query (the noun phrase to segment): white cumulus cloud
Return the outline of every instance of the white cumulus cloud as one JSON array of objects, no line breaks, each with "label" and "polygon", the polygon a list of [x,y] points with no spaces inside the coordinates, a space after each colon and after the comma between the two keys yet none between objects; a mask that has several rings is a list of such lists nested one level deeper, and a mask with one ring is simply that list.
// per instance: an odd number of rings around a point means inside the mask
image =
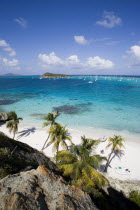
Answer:
[{"label": "white cumulus cloud", "polygon": [[84,36],[74,36],[74,39],[76,43],[83,45],[85,45],[89,43],[89,40],[86,40]]},{"label": "white cumulus cloud", "polygon": [[107,28],[112,28],[116,26],[121,25],[122,21],[121,18],[115,15],[114,12],[104,12],[103,17],[103,19],[96,22],[97,25],[103,26]]},{"label": "white cumulus cloud", "polygon": [[8,60],[7,58],[3,58],[2,60],[4,65],[5,64],[7,66],[17,66],[19,63],[20,62],[16,59]]},{"label": "white cumulus cloud", "polygon": [[72,55],[64,59],[61,58],[57,56],[56,55],[53,51],[52,53],[48,54],[39,54],[38,57],[40,61],[41,66],[45,67],[47,69],[51,69],[49,68],[55,69],[60,67],[66,69],[91,69],[95,70],[106,69],[110,69],[114,67],[114,63],[112,61],[105,59],[102,58],[98,56],[92,57],[88,57],[90,58],[85,59],[85,62],[83,62],[79,59],[77,55]]},{"label": "white cumulus cloud", "polygon": [[0,47],[8,47],[9,46],[7,42],[4,40],[0,40]]},{"label": "white cumulus cloud", "polygon": [[15,50],[12,48],[11,48],[10,44],[9,44],[4,40],[0,40],[0,47],[5,51],[7,51],[9,56],[15,56],[16,54]]},{"label": "white cumulus cloud", "polygon": [[0,58],[1,64],[9,67],[15,67],[19,65],[19,61],[16,59],[8,60],[10,59],[4,58]]},{"label": "white cumulus cloud", "polygon": [[130,47],[130,52],[129,50],[130,53],[138,58],[140,58],[140,46],[136,45]]},{"label": "white cumulus cloud", "polygon": [[43,63],[50,65],[58,65],[63,64],[63,63],[62,59],[56,56],[54,52],[50,53],[49,55],[45,54],[39,54],[38,57]]},{"label": "white cumulus cloud", "polygon": [[67,58],[68,63],[74,64],[78,64],[80,61],[77,55],[72,55]]},{"label": "white cumulus cloud", "polygon": [[130,55],[124,57],[126,58],[127,59],[128,59],[129,64],[130,68],[132,66],[138,66],[139,68],[140,64],[140,46],[138,45],[133,45],[135,46],[131,46],[129,50],[129,51],[126,52]]},{"label": "white cumulus cloud", "polygon": [[99,56],[94,56],[96,57],[89,57],[87,60],[87,65],[92,68],[99,69],[108,69],[113,68],[114,64],[112,61],[100,58]]},{"label": "white cumulus cloud", "polygon": [[27,21],[23,18],[20,17],[13,20],[18,23],[22,28],[26,28],[27,26]]}]

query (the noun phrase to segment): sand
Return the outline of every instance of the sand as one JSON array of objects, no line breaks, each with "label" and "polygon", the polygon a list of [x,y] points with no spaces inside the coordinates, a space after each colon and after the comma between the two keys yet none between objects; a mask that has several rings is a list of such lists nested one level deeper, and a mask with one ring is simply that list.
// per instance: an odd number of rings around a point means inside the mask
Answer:
[{"label": "sand", "polygon": [[[121,158],[116,157],[112,160],[111,165],[112,166],[108,168],[107,177],[111,177],[115,179],[122,180],[129,180],[133,181],[135,180],[140,181],[140,140],[139,135],[135,135],[131,133],[123,131],[119,132],[106,130],[96,129],[90,128],[80,127],[78,128],[68,128],[69,132],[72,137],[72,141],[76,144],[80,144],[81,140],[81,136],[85,135],[88,138],[97,139],[104,136],[109,137],[113,137],[114,133],[116,135],[120,135],[124,138],[126,139],[125,146],[126,147],[121,150],[123,154]],[[19,131],[16,135],[15,139],[21,142],[23,142],[40,151],[48,135],[47,130],[47,128],[37,127],[35,127],[30,124],[31,125],[26,125],[21,123],[19,127]],[[111,150],[105,148],[108,142],[108,140],[100,143],[95,152],[98,154],[102,155],[107,157],[110,151]],[[56,154],[54,153],[52,149],[52,145],[51,145],[46,149],[45,148],[44,152],[47,156],[52,157]],[[1,125],[0,130],[10,137],[14,136],[13,135],[9,133],[9,132],[5,125]],[[128,172],[124,173],[126,168],[127,169],[131,172]],[[104,154],[101,154],[101,150],[104,150]],[[122,169],[115,169],[118,167],[122,167]],[[61,147],[60,150],[62,149]]]}]

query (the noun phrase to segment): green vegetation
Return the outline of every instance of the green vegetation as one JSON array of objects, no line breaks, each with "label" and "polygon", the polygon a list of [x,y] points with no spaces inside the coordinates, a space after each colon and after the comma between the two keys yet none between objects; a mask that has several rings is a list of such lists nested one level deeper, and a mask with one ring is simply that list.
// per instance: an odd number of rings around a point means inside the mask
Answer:
[{"label": "green vegetation", "polygon": [[[49,113],[44,119],[48,121],[43,124],[43,126],[49,126],[49,134],[44,144],[42,149],[44,149],[53,143],[53,147],[56,152],[55,158],[58,169],[56,168],[54,169],[55,173],[60,174],[64,177],[65,181],[69,184],[74,185],[80,188],[88,193],[93,201],[100,210],[135,209],[139,206],[140,208],[140,194],[136,191],[130,193],[130,200],[125,197],[123,193],[117,191],[110,186],[108,181],[98,170],[103,162],[101,161],[106,161],[106,165],[105,170],[106,171],[116,153],[121,153],[121,148],[124,147],[123,143],[124,139],[120,136],[115,136],[109,139],[109,144],[108,142],[107,148],[111,147],[111,151],[109,155],[108,159],[97,154],[95,154],[95,150],[100,141],[86,138],[85,136],[81,137],[81,144],[77,145],[73,144],[71,138],[67,129],[60,124],[56,122],[57,114]],[[14,174],[28,169],[35,168],[40,164],[41,152],[39,155],[34,149],[27,145],[9,138],[7,136],[0,132],[0,179],[10,174]],[[18,125],[21,118],[18,118],[15,112],[10,112],[8,115],[10,121],[7,122],[7,126],[11,132],[15,135],[18,130]],[[49,169],[49,161],[44,162],[44,155],[43,157],[43,164]],[[63,147],[65,150],[59,152],[59,146]],[[71,146],[68,146],[66,142],[67,140],[71,142]],[[104,186],[107,186],[106,191],[104,190]],[[37,161],[39,158],[39,162]]]},{"label": "green vegetation", "polygon": [[134,202],[136,205],[140,207],[140,193],[138,191],[134,191],[132,192],[131,192],[129,197],[130,201]]},{"label": "green vegetation", "polygon": [[33,148],[28,146],[28,145],[22,143],[18,141],[16,141],[12,139],[11,139],[4,134],[5,133],[0,132],[0,148],[4,148],[7,147],[12,149],[12,150],[16,147],[17,147],[25,152],[29,152],[27,153],[33,152]]},{"label": "green vegetation", "polygon": [[121,148],[124,147],[123,143],[125,140],[120,136],[114,135],[114,136],[112,139],[110,136],[109,141],[109,142],[106,148],[110,148],[111,146],[111,151],[108,157],[104,172],[107,172],[108,167],[110,164],[114,156],[112,158],[113,153],[116,152],[121,154]]},{"label": "green vegetation", "polygon": [[[44,123],[43,126],[44,127],[46,127],[50,125],[50,128],[54,125],[56,124],[55,119],[60,115],[56,115],[52,113],[48,113],[48,115],[43,118],[48,121]],[[50,137],[50,132],[42,148],[43,151],[46,147],[46,144]]]},{"label": "green vegetation", "polygon": [[49,130],[50,140],[47,145],[46,148],[52,144],[54,144],[53,149],[58,152],[60,144],[64,149],[68,150],[68,147],[66,141],[67,140],[71,142],[71,137],[70,137],[67,129],[60,124],[58,123],[56,123],[52,126],[51,126]]},{"label": "green vegetation", "polygon": [[42,75],[42,78],[46,78],[55,77],[71,77],[71,76],[63,74],[58,74],[48,73],[49,72],[45,73]]},{"label": "green vegetation", "polygon": [[35,166],[36,165],[32,162],[28,161],[23,158],[21,158],[19,159],[17,155],[13,155],[11,151],[7,148],[0,148],[0,178],[4,178],[6,176],[10,174],[13,174],[18,172],[26,167],[30,165],[30,166],[33,165]]},{"label": "green vegetation", "polygon": [[12,111],[8,113],[8,118],[11,120],[7,122],[7,125],[6,125],[9,130],[10,133],[13,132],[13,140],[15,137],[15,135],[18,131],[18,125],[21,119],[22,121],[22,118],[18,117],[16,113],[17,112]]},{"label": "green vegetation", "polygon": [[99,142],[99,141],[94,140],[85,138],[86,137],[81,137],[82,142],[81,145],[76,145],[72,144],[71,148],[72,150],[71,152],[67,151],[59,151],[56,155],[56,161],[60,171],[62,172],[63,176],[68,178],[70,179],[70,183],[79,187],[89,193],[91,193],[93,189],[97,189],[102,187],[103,185],[107,185],[108,183],[107,179],[95,169],[100,166],[101,162],[106,159],[105,158],[98,155],[91,155],[91,151],[92,153],[94,148],[95,149]]},{"label": "green vegetation", "polygon": [[0,178],[2,178],[10,174],[14,174],[24,170],[29,167],[30,169],[33,168],[37,168],[41,163],[41,165],[45,165],[48,169],[49,168],[51,164],[52,168],[54,164],[50,162],[49,158],[48,158],[43,154],[34,149],[28,145],[18,141],[12,139],[5,135],[4,133],[0,132]]}]

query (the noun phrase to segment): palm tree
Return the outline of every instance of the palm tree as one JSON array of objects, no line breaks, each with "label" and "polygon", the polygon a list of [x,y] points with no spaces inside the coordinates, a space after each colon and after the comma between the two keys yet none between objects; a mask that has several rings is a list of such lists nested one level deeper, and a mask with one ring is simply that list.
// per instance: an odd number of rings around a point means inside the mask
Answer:
[{"label": "palm tree", "polygon": [[46,148],[52,144],[54,144],[53,149],[53,150],[58,152],[60,144],[64,149],[68,150],[68,146],[66,142],[66,140],[70,141],[71,143],[71,137],[70,137],[67,129],[60,124],[59,123],[55,123],[55,125],[51,126],[49,132],[50,137],[50,141],[48,143],[45,148]]},{"label": "palm tree", "polygon": [[105,158],[98,155],[91,155],[93,149],[95,149],[99,142],[99,141],[94,140],[85,138],[86,137],[81,137],[82,143],[82,144],[77,146],[77,145],[72,144],[71,148],[71,152],[69,151],[59,151],[56,155],[56,161],[59,169],[63,174],[63,176],[70,178],[71,182],[71,184],[73,184],[81,188],[86,191],[91,192],[93,188],[102,186],[108,184],[108,182],[106,178],[95,169],[100,166],[101,162],[106,159]]},{"label": "palm tree", "polygon": [[[53,113],[48,113],[48,115],[43,118],[48,121],[44,123],[43,126],[44,127],[48,126],[49,124],[50,126],[50,127],[54,125],[55,123],[55,119],[56,119],[58,115],[54,115]],[[50,132],[42,148],[43,151],[44,149],[46,144],[50,136]]]},{"label": "palm tree", "polygon": [[15,137],[16,132],[17,134],[18,129],[18,125],[20,121],[20,120],[24,120],[22,118],[18,117],[15,111],[12,111],[8,113],[8,118],[9,116],[10,121],[7,122],[6,126],[9,130],[10,133],[13,132],[13,140]]},{"label": "palm tree", "polygon": [[114,156],[112,157],[111,157],[114,152],[116,151],[118,155],[120,153],[121,155],[121,148],[124,147],[123,142],[126,140],[124,139],[120,136],[114,135],[114,136],[112,139],[110,136],[109,141],[109,142],[107,146],[106,147],[106,148],[110,148],[111,146],[111,151],[108,157],[107,162],[105,167],[104,172],[107,172],[108,167],[110,164]]}]

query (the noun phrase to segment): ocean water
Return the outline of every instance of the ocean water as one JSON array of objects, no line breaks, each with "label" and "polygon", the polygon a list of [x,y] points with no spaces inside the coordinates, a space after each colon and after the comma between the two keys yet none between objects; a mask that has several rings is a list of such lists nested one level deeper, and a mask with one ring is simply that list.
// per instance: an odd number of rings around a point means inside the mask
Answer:
[{"label": "ocean water", "polygon": [[59,122],[70,127],[85,127],[114,130],[119,131],[128,131],[132,133],[140,134],[140,78],[136,77],[127,77],[95,76],[73,76],[72,78],[46,79],[42,79],[38,76],[26,76],[22,77],[0,77],[0,111],[8,112],[9,111],[15,110],[20,117],[22,117],[25,124],[30,124],[38,126],[42,126],[44,121],[43,118],[47,113],[51,112],[60,111],[61,114],[58,119]]}]

